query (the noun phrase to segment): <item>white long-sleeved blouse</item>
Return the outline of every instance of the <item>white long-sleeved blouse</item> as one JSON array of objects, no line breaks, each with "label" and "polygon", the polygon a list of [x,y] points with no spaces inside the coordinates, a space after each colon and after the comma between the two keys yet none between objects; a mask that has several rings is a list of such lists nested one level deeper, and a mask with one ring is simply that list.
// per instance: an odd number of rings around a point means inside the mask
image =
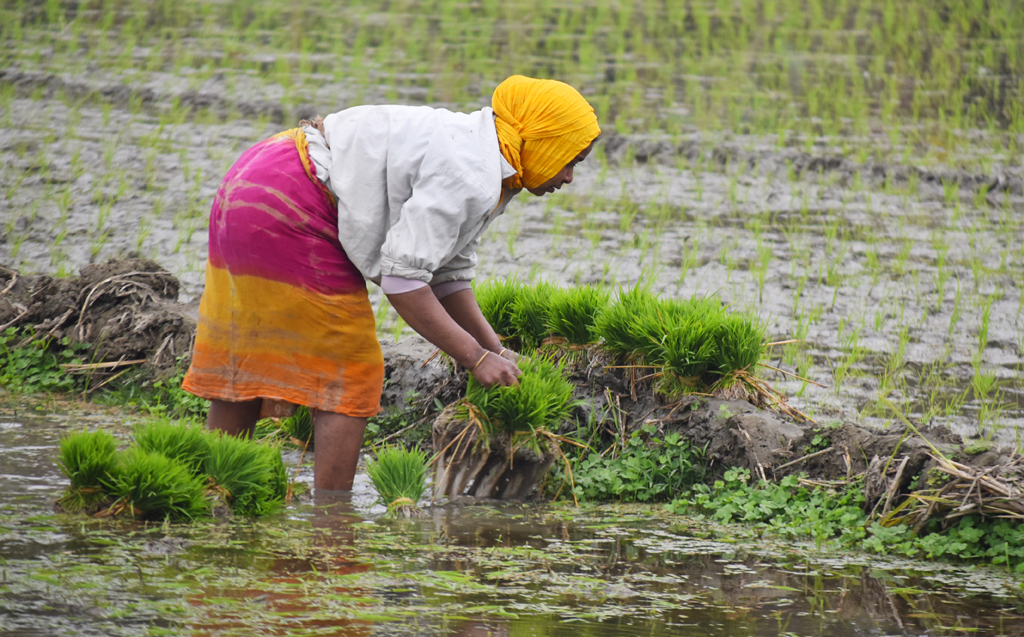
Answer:
[{"label": "white long-sleeved blouse", "polygon": [[326,140],[311,126],[305,129],[317,175],[337,197],[339,239],[349,258],[366,278],[382,285],[386,293],[410,290],[423,285],[471,280],[475,276],[476,252],[482,234],[519,190],[502,189],[501,180],[516,172],[500,153],[491,108],[466,114],[428,107],[396,106],[359,106],[331,114],[324,121]]}]

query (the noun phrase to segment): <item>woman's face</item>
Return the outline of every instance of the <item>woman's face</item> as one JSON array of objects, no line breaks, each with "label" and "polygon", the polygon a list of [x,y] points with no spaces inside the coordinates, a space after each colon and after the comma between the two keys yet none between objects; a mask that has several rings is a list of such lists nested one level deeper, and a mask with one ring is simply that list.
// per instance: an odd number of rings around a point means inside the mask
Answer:
[{"label": "woman's face", "polygon": [[553,177],[535,188],[528,188],[528,191],[537,196],[542,196],[560,189],[565,184],[573,182],[573,173],[575,166],[584,160],[592,150],[593,142],[592,142],[561,170]]}]

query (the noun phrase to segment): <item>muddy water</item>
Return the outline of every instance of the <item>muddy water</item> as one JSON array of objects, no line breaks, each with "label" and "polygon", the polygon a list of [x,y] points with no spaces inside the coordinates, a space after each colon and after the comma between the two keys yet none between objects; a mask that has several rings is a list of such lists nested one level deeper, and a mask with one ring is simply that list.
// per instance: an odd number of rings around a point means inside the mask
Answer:
[{"label": "muddy water", "polygon": [[[52,514],[52,504],[64,483],[54,463],[57,439],[70,428],[101,425],[118,429],[108,416],[75,415],[28,418],[6,414],[0,422],[0,628],[9,635],[242,635],[265,634],[365,635],[914,635],[971,632],[983,635],[1024,634],[1024,601],[1020,579],[986,567],[971,568],[822,552],[807,544],[780,544],[759,540],[756,529],[722,529],[697,521],[668,516],[654,508],[455,505],[427,509],[425,517],[414,520],[384,520],[362,472],[351,498],[304,499],[274,518],[176,525],[147,525]],[[304,467],[299,480],[311,478]]]}]

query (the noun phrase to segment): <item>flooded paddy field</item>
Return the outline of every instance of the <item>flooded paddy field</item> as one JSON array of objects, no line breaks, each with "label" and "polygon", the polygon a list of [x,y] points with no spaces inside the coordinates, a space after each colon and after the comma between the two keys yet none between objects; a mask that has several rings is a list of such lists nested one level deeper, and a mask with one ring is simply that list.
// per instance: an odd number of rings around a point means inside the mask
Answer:
[{"label": "flooded paddy field", "polygon": [[[992,567],[967,567],[816,550],[814,543],[788,544],[760,539],[756,529],[723,527],[668,515],[653,506],[589,506],[581,510],[551,505],[451,505],[427,508],[425,518],[387,520],[362,472],[350,499],[304,499],[276,517],[171,525],[103,521],[51,513],[62,479],[54,463],[59,435],[82,426],[121,426],[105,413],[83,413],[58,418],[4,416],[0,425],[0,556],[0,629],[11,635],[452,635],[825,635],[1024,634],[1024,599],[1019,578]],[[302,469],[299,481],[311,481],[309,468]]]},{"label": "flooded paddy field", "polygon": [[[968,437],[1015,444],[1024,413],[1024,213],[1021,9],[1010,2],[945,12],[908,2],[821,3],[810,15],[791,16],[775,3],[636,3],[608,8],[599,3],[560,8],[541,3],[365,3],[335,12],[335,31],[320,21],[322,6],[297,11],[269,2],[257,9],[237,4],[185,3],[175,10],[132,4],[21,3],[6,6],[0,84],[2,262],[29,272],[75,273],[81,265],[121,254],[149,255],[183,280],[185,301],[202,293],[209,205],[223,174],[245,147],[306,117],[362,103],[401,102],[470,110],[489,103],[490,89],[512,71],[559,77],[576,85],[594,104],[605,132],[596,151],[564,191],[541,199],[522,193],[488,235],[480,253],[479,275],[616,285],[644,281],[668,296],[715,295],[737,308],[754,310],[767,322],[773,339],[799,341],[774,349],[773,362],[827,388],[775,376],[774,381],[805,411],[824,423],[853,419],[883,425],[893,418],[878,400],[884,395],[919,421],[944,425]],[[381,308],[381,330],[398,335],[402,327]],[[275,10],[288,18],[279,29]]]},{"label": "flooded paddy field", "polygon": [[[1024,11],[1015,2],[923,3],[896,0],[562,3],[535,1],[302,3],[267,2],[1,2],[0,15],[0,264],[28,273],[73,274],[83,265],[130,253],[151,257],[183,281],[183,303],[202,294],[209,206],[224,173],[246,147],[307,117],[365,103],[425,104],[465,111],[488,105],[491,89],[512,72],[566,80],[593,102],[605,134],[570,186],[544,199],[521,193],[484,238],[478,274],[568,283],[648,284],[667,296],[711,295],[763,317],[773,341],[795,341],[774,348],[771,363],[824,387],[761,370],[799,408],[824,425],[850,420],[884,427],[895,419],[884,396],[917,424],[943,425],[981,445],[1019,445],[1024,411]],[[297,503],[278,519],[156,528],[54,517],[50,508],[64,481],[51,459],[61,431],[88,426],[117,427],[117,416],[26,419],[8,395],[0,420],[1,627],[15,634],[252,634],[578,634],[582,635],[1022,633],[1020,580],[994,570],[819,553],[814,546],[769,544],[743,530],[714,528],[647,508],[443,507],[416,521],[384,522],[362,473],[352,502]],[[396,337],[403,329],[375,289],[381,334]]]}]

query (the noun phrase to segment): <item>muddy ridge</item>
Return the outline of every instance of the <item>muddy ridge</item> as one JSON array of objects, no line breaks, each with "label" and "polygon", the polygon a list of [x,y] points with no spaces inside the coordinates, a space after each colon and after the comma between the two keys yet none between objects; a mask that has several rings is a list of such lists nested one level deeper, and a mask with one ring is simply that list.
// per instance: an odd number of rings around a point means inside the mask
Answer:
[{"label": "muddy ridge", "polygon": [[231,112],[249,118],[264,117],[277,124],[285,123],[285,110],[279,102],[271,100],[226,99],[221,91],[200,89],[188,89],[177,93],[160,91],[149,85],[134,85],[117,82],[103,83],[37,71],[28,71],[10,67],[0,70],[0,82],[8,83],[13,86],[17,95],[24,97],[41,90],[43,98],[54,99],[60,96],[76,100],[92,97],[122,108],[127,108],[133,104],[144,110],[155,111],[171,105],[176,99],[180,107],[189,108],[193,110],[207,109],[220,118],[224,118]]},{"label": "muddy ridge", "polygon": [[[782,176],[792,171],[796,176],[811,175],[838,175],[840,185],[848,187],[854,182],[854,175],[859,174],[864,181],[874,184],[883,184],[886,180],[903,185],[915,178],[920,189],[941,198],[945,184],[957,184],[963,193],[982,191],[989,193],[1005,192],[1014,195],[1024,194],[1024,179],[1019,170],[1001,168],[991,173],[973,173],[962,168],[947,167],[936,169],[874,161],[859,163],[843,155],[841,150],[817,146],[815,155],[795,148],[780,148],[747,150],[740,141],[725,141],[713,147],[708,156],[712,164],[720,169],[741,165],[764,174]],[[657,164],[674,167],[681,157],[690,162],[703,158],[707,147],[698,137],[675,143],[662,137],[613,134],[602,136],[607,157],[612,165],[620,165],[629,158],[640,164]]]}]

